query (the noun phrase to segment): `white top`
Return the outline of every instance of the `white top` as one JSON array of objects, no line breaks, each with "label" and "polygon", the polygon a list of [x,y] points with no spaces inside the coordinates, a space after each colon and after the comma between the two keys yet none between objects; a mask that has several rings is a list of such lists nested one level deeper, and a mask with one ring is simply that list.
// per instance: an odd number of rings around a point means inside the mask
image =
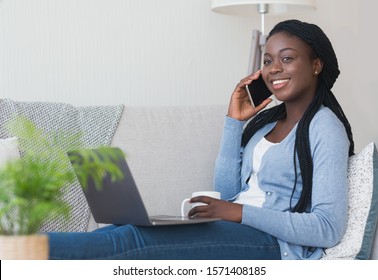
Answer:
[{"label": "white top", "polygon": [[265,192],[261,190],[258,184],[258,174],[263,156],[269,148],[277,144],[278,143],[273,143],[269,141],[264,137],[256,144],[253,154],[253,169],[251,173],[250,177],[248,181],[249,188],[238,195],[238,196],[234,201],[235,203],[253,205],[251,206],[261,207],[265,201]]}]

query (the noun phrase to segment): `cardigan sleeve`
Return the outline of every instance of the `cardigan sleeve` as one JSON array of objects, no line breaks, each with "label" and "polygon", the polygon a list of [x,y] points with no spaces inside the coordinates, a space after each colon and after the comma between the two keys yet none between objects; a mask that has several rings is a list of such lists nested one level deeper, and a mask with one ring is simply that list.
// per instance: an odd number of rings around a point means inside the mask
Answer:
[{"label": "cardigan sleeve", "polygon": [[242,158],[241,139],[245,122],[234,119],[226,116],[225,119],[224,129],[219,152],[216,161],[215,166],[214,183],[215,189],[221,193],[221,199],[228,200],[232,198],[240,192],[241,184],[241,170]]}]

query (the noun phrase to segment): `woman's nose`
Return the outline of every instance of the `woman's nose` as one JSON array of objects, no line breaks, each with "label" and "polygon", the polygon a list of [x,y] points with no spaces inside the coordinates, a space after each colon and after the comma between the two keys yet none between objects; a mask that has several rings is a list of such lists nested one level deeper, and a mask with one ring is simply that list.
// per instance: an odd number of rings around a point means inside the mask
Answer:
[{"label": "woman's nose", "polygon": [[270,70],[269,68],[270,73],[275,74],[275,73],[279,73],[283,71],[282,64],[278,61],[273,61],[270,66]]}]

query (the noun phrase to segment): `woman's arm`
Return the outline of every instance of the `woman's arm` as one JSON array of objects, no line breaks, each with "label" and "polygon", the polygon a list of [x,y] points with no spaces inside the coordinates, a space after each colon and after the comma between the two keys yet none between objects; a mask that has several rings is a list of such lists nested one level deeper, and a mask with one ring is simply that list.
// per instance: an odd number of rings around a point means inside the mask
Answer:
[{"label": "woman's arm", "polygon": [[262,71],[258,71],[255,73],[248,76],[240,81],[235,88],[231,96],[224,128],[220,149],[215,166],[215,177],[214,181],[215,189],[221,192],[222,196],[222,199],[230,199],[239,193],[241,186],[241,169],[242,159],[241,155],[242,151],[241,144],[241,139],[245,122],[267,106],[272,100],[269,98],[263,101],[259,106],[255,107],[251,104],[250,99],[246,90],[246,86],[254,82],[260,75]]},{"label": "woman's arm", "polygon": [[224,129],[219,152],[215,164],[214,184],[215,190],[221,192],[221,199],[227,200],[232,198],[239,193],[241,186],[241,171],[242,159],[241,155],[242,151],[241,146],[241,138],[245,122],[236,120],[229,117],[225,117],[225,122]]}]

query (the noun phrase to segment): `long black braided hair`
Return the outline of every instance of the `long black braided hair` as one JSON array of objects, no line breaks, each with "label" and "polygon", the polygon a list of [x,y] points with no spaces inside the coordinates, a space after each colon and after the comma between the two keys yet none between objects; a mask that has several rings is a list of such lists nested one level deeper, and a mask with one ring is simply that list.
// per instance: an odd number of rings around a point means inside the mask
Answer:
[{"label": "long black braided hair", "polygon": [[[314,116],[322,105],[326,106],[332,110],[344,126],[350,142],[349,152],[349,156],[354,155],[354,144],[351,127],[340,105],[331,90],[333,85],[340,73],[336,56],[331,43],[326,35],[317,25],[311,24],[297,20],[289,20],[278,23],[269,34],[268,38],[276,33],[285,32],[298,37],[311,47],[316,57],[320,59],[323,63],[323,68],[319,75],[319,79],[315,96],[313,100],[298,123],[296,134],[293,158],[294,156],[295,181],[292,194],[295,190],[297,181],[297,169],[296,156],[297,154],[302,178],[303,186],[299,200],[295,206],[290,208],[292,212],[305,212],[307,208],[311,203],[313,168],[313,161],[311,155],[309,136],[309,129],[310,123]],[[262,127],[269,123],[277,121],[286,117],[286,112],[285,103],[281,104],[266,110],[262,111],[251,120],[244,130],[242,138],[242,146],[245,146],[253,135]]]}]

